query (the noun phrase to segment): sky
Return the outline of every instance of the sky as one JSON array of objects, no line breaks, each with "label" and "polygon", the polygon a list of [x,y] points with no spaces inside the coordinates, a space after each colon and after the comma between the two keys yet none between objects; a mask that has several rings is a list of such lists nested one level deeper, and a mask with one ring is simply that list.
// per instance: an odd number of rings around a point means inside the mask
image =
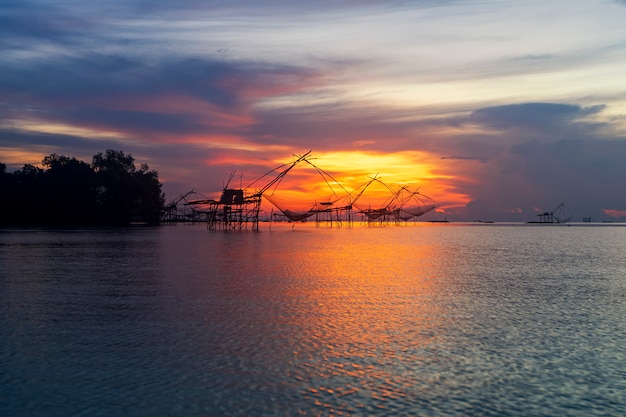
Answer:
[{"label": "sky", "polygon": [[[314,2],[231,0],[227,1],[69,0],[1,0],[0,7],[0,160],[10,172],[27,164],[40,165],[43,157],[54,153],[91,161],[92,156],[108,149],[121,150],[158,172],[168,202],[191,190],[210,196],[223,188],[234,171],[233,181],[246,186],[261,176],[309,151],[313,162],[350,191],[375,176],[388,184],[409,185],[441,203],[436,216],[453,221],[528,221],[564,202],[572,210],[573,220],[626,221],[626,0],[536,1],[442,0],[392,1],[321,0]],[[278,185],[283,191],[322,192],[316,172],[300,164]]]}]

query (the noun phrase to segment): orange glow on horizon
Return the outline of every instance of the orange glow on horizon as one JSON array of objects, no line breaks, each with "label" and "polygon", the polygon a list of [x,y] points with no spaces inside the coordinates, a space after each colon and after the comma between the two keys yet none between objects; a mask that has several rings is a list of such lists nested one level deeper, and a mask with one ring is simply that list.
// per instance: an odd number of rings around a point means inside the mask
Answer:
[{"label": "orange glow on horizon", "polygon": [[17,165],[21,167],[26,164],[30,164],[36,166],[41,166],[41,162],[43,159],[43,155],[39,152],[19,150],[14,149],[0,148],[0,152],[2,153],[2,158],[1,162],[8,165]]},{"label": "orange glow on horizon", "polygon": [[[404,188],[405,197],[411,192],[418,192],[417,198],[426,201],[432,199],[441,204],[445,202],[446,206],[462,206],[471,200],[468,196],[456,191],[452,184],[455,180],[455,176],[442,174],[439,160],[423,152],[408,152],[383,154],[345,151],[315,154],[311,154],[310,161],[315,167],[305,162],[301,162],[290,170],[282,180],[265,191],[265,195],[280,204],[285,204],[291,210],[307,210],[317,203],[332,202],[337,205],[354,203],[361,208],[379,208],[393,200],[393,195]],[[261,189],[280,173],[282,169],[278,170],[255,182],[250,192]],[[275,168],[287,162],[274,160]],[[230,162],[236,161],[229,158]]]}]

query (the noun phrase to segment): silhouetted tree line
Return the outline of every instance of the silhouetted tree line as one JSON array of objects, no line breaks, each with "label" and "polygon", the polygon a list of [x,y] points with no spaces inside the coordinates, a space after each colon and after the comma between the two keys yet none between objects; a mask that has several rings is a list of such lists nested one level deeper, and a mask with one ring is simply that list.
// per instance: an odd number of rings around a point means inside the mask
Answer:
[{"label": "silhouetted tree line", "polygon": [[35,225],[68,226],[107,225],[115,226],[126,225],[132,222],[146,222],[152,224],[158,224],[164,203],[164,199],[157,173],[146,164],[142,164],[138,170],[135,166],[134,158],[119,151],[108,150],[94,156],[91,164],[67,156],[52,154],[42,160],[43,169],[27,164],[21,169],[11,173],[6,172],[6,165],[0,162],[0,225],[15,225],[28,226]]}]

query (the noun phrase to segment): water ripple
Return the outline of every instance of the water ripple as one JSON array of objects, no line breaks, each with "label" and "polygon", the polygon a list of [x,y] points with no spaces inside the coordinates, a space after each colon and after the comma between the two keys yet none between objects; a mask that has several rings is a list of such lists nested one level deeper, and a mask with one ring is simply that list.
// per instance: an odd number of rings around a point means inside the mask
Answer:
[{"label": "water ripple", "polygon": [[361,415],[384,416],[609,416],[626,414],[626,350],[622,347],[626,336],[626,256],[619,248],[626,237],[624,228],[434,227],[319,229],[302,227],[297,229],[274,227],[271,233],[211,233],[201,227],[103,231],[62,231],[0,232],[0,414],[4,416],[144,416],[163,415],[208,416]]}]

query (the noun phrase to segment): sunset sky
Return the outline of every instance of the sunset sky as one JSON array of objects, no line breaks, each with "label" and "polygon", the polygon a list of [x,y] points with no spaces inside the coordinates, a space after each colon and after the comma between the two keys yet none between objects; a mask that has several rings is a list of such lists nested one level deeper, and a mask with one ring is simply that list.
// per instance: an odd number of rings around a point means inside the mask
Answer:
[{"label": "sunset sky", "polygon": [[[590,215],[595,220],[626,220],[626,0],[549,1],[332,1],[298,2],[282,0],[260,1],[38,0],[4,0],[0,5],[0,160],[11,172],[27,163],[39,165],[44,156],[55,153],[89,161],[94,154],[110,149],[121,150],[158,171],[168,201],[192,189],[207,194],[221,190],[233,170],[239,183],[246,183],[310,150],[316,164],[348,187],[357,187],[374,175],[391,184],[411,184],[441,203],[441,216],[451,220],[526,221],[564,201],[578,221]],[[279,185],[307,190],[305,167]]]}]

